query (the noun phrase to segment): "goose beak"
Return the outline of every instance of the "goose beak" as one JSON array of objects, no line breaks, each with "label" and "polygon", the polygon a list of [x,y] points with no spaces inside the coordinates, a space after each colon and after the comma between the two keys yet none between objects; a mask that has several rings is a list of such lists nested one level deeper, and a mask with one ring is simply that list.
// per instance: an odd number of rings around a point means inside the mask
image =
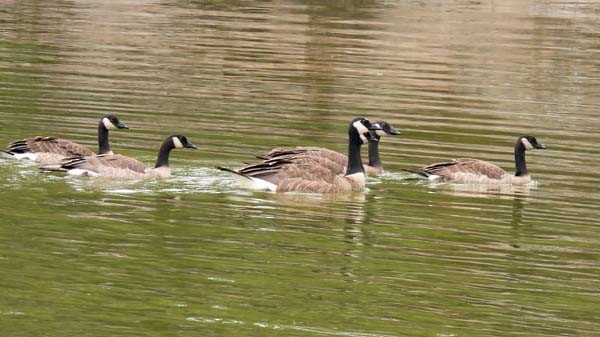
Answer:
[{"label": "goose beak", "polygon": [[538,145],[534,148],[539,149],[546,149],[546,146],[543,144],[536,144]]},{"label": "goose beak", "polygon": [[198,147],[191,143],[189,143],[184,147],[194,149],[198,149]]},{"label": "goose beak", "polygon": [[129,127],[124,123],[120,121],[119,121],[117,125],[116,126],[117,128],[122,129],[129,129]]},{"label": "goose beak", "polygon": [[390,132],[388,132],[392,135],[401,135],[402,133],[396,129],[392,127],[390,127]]}]

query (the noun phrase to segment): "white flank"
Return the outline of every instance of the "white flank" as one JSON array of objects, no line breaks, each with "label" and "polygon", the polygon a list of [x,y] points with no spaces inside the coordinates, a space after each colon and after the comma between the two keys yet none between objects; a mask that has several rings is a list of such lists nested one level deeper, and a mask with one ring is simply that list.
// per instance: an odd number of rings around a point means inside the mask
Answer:
[{"label": "white flank", "polygon": [[429,175],[427,178],[427,179],[432,180],[437,180],[441,178],[441,176],[439,175]]},{"label": "white flank", "polygon": [[366,178],[364,173],[362,172],[358,172],[353,174],[347,175],[345,176],[346,178],[359,183],[360,185],[364,185],[366,182]]},{"label": "white flank", "polygon": [[102,121],[102,122],[106,129],[108,129],[108,130],[116,128],[116,126],[106,117],[104,117]]},{"label": "white flank", "polygon": [[35,161],[37,157],[37,154],[29,152],[25,152],[27,153],[18,153],[14,154],[14,158],[17,159],[21,160],[22,159],[26,159],[30,160]]},{"label": "white flank", "polygon": [[167,166],[162,166],[162,167],[146,169],[146,173],[151,173],[162,179],[170,177],[171,173],[171,171],[169,167]]},{"label": "white flank", "polygon": [[278,187],[274,184],[264,180],[252,177],[243,176],[236,174],[232,174],[237,183],[241,188],[253,190],[257,190],[270,191],[275,192]]},{"label": "white flank", "polygon": [[527,150],[531,150],[534,149],[533,145],[528,141],[529,140],[525,138],[521,138],[521,141],[523,145],[524,145]]},{"label": "white flank", "polygon": [[82,176],[98,176],[99,174],[95,172],[89,170],[79,169],[71,169],[66,172],[71,175]]},{"label": "white flank", "polygon": [[181,142],[178,137],[172,137],[173,145],[174,143],[175,148],[182,148],[184,147],[182,143]]}]

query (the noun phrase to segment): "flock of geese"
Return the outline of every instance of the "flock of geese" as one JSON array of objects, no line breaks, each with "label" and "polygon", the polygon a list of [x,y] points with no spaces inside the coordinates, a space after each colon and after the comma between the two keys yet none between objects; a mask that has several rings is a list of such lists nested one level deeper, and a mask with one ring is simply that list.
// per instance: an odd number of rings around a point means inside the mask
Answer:
[{"label": "flock of geese", "polygon": [[[262,161],[235,170],[223,167],[217,169],[231,173],[239,185],[243,188],[282,192],[335,193],[364,189],[367,175],[374,175],[384,172],[377,147],[382,136],[401,134],[393,126],[384,121],[371,122],[365,118],[354,118],[350,123],[348,129],[348,156],[322,147],[302,147],[276,148],[263,155],[256,157]],[[171,150],[183,148],[198,149],[185,136],[179,135],[168,136],[163,142],[158,152],[155,167],[146,167],[142,162],[130,157],[113,153],[109,143],[109,129],[128,129],[127,125],[111,114],[101,117],[98,127],[98,139],[99,151],[97,155],[86,147],[72,141],[55,137],[35,137],[11,142],[5,152],[18,159],[27,159],[46,164],[40,168],[43,172],[58,171],[76,175],[109,177],[119,179],[135,179],[164,178],[170,176],[169,157]],[[532,136],[522,136],[517,139],[514,149],[516,172],[512,174],[489,162],[470,158],[461,158],[413,169],[404,170],[425,178],[444,180],[459,183],[494,184],[526,184],[531,181],[525,158],[525,151],[546,148]],[[368,164],[363,164],[361,157],[361,145],[368,144]]]}]

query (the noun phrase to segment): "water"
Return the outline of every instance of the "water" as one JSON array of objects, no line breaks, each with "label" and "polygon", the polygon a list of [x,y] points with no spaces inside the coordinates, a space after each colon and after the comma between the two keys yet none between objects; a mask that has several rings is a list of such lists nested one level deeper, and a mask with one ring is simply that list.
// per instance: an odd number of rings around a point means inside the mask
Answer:
[{"label": "water", "polygon": [[[96,123],[103,114],[116,113],[132,129],[110,133],[113,150],[152,164],[162,138],[175,133],[187,135],[201,149],[172,152],[173,177],[162,181],[116,181],[38,174],[36,164],[0,159],[0,334],[4,336],[587,336],[600,335],[600,236],[598,229],[600,194],[598,184],[600,81],[597,41],[600,30],[597,3],[584,1],[422,2],[360,1],[262,1],[187,2],[87,1],[65,2],[2,1],[0,15],[0,143],[37,135],[58,135],[96,148]],[[369,180],[367,191],[333,196],[261,193],[239,190],[230,177],[214,166],[236,167],[275,146],[314,145],[345,151],[347,122],[356,115],[389,121],[404,134],[383,139],[381,148],[386,174]],[[524,187],[488,187],[430,183],[413,179],[401,169],[464,156],[486,159],[512,171],[514,140],[521,134],[534,134],[548,149],[527,154],[534,183]]]}]

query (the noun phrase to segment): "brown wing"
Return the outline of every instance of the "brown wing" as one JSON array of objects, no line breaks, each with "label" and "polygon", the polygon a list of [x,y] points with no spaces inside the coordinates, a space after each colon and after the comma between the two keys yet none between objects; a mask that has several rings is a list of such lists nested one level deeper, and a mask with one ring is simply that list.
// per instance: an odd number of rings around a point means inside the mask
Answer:
[{"label": "brown wing", "polygon": [[25,153],[29,152],[34,153],[51,153],[61,155],[66,157],[85,156],[91,156],[95,154],[86,147],[74,142],[64,139],[53,137],[36,137],[15,141],[9,144],[8,148],[8,152],[17,153]]},{"label": "brown wing", "polygon": [[492,179],[501,179],[506,173],[506,171],[496,165],[486,161],[476,159],[466,158],[461,158],[456,160],[462,168],[468,172],[473,174],[484,175]]},{"label": "brown wing", "polygon": [[88,157],[80,157],[68,158],[63,162],[61,167],[65,169],[80,169],[98,172],[102,169],[109,168],[129,170],[140,173],[145,173],[145,165],[141,162],[133,158],[121,155],[111,154],[113,155],[100,155]]},{"label": "brown wing", "polygon": [[281,181],[287,179],[298,178],[306,180],[319,181],[333,181],[336,175],[337,163],[331,161],[324,158],[318,158],[304,157],[298,158],[293,155],[288,156],[283,156],[263,161],[261,163],[249,165],[238,170],[239,173],[252,177],[259,178],[270,182],[276,185]]},{"label": "brown wing", "polygon": [[460,158],[449,162],[435,163],[418,169],[413,171],[412,172],[428,176],[433,175],[437,175],[449,180],[456,179],[456,175],[467,175],[465,174],[473,175],[486,176],[492,179],[501,179],[507,172],[496,165],[485,161],[469,158]]},{"label": "brown wing", "polygon": [[329,149],[318,147],[296,147],[292,148],[275,148],[263,156],[257,156],[263,160],[280,159],[293,163],[301,164],[306,163],[319,163],[323,160],[322,165],[329,167],[337,174],[341,174],[345,172],[348,160],[346,155],[340,153]]}]

